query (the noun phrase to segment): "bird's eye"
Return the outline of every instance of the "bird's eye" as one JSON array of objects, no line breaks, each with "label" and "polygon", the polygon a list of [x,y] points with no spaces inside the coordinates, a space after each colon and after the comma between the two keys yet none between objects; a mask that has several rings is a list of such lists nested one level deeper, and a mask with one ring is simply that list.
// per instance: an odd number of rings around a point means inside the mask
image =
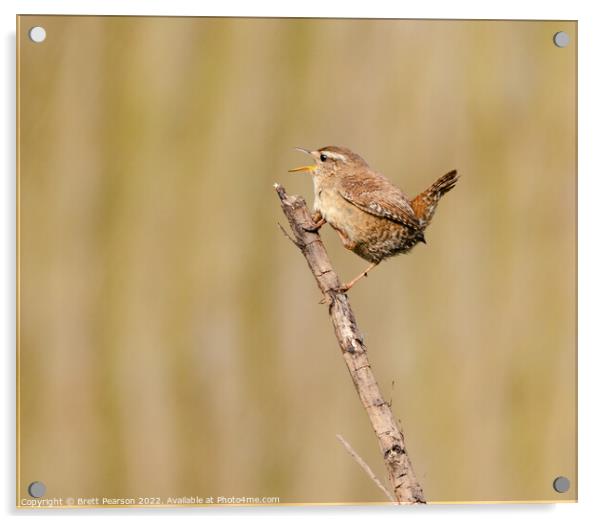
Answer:
[{"label": "bird's eye", "polygon": [[320,155],[320,159],[323,163],[324,162],[329,158],[324,154],[323,153]]}]

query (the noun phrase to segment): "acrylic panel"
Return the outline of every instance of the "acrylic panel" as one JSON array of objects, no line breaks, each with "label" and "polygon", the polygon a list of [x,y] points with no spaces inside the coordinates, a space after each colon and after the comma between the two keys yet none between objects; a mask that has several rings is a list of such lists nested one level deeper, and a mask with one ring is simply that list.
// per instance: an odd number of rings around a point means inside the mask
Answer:
[{"label": "acrylic panel", "polygon": [[[408,253],[386,259],[346,293],[385,403],[400,426],[409,458],[426,502],[560,502],[577,500],[576,386],[576,21],[249,19],[203,17],[21,16],[17,18],[18,212],[17,506],[392,504],[336,436],[340,434],[390,493],[393,490],[383,451],[347,370],[323,298],[302,253],[284,234],[292,235],[273,183],[283,184],[288,194],[304,195],[311,208],[317,168],[289,174],[299,164],[321,165],[319,147],[344,146],[322,150],[335,178],[354,167],[358,182],[346,201],[335,200],[319,233],[336,271],[346,282],[366,268],[367,262],[342,243],[334,216],[345,222],[352,215],[399,231],[420,222],[415,204],[395,200],[396,189],[358,207],[367,192],[366,169],[379,172],[411,198],[455,168],[460,179],[442,198],[424,236]],[[395,204],[410,225],[382,213]],[[352,165],[350,150],[367,160]],[[294,147],[316,151],[312,159]]]}]

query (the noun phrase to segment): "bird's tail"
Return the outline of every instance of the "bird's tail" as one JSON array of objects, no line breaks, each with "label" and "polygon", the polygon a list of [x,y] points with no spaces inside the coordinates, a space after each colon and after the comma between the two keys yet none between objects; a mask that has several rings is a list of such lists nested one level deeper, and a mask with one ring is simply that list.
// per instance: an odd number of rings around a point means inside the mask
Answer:
[{"label": "bird's tail", "polygon": [[412,200],[411,205],[416,215],[420,220],[424,228],[429,224],[433,216],[440,198],[454,187],[458,180],[459,175],[455,169],[441,177],[426,190],[418,195]]}]

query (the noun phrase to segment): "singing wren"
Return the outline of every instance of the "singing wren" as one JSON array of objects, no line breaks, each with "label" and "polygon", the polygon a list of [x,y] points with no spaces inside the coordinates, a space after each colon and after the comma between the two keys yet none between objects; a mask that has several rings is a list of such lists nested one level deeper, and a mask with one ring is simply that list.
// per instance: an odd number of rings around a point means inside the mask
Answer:
[{"label": "singing wren", "polygon": [[369,262],[370,266],[341,288],[342,292],[348,290],[384,259],[403,253],[408,253],[419,241],[426,244],[424,233],[432,218],[441,197],[455,186],[458,179],[457,171],[453,170],[439,178],[427,189],[412,199],[381,174],[371,169],[362,157],[345,147],[327,146],[316,150],[296,149],[312,156],[316,163],[289,170],[295,173],[303,172],[312,174],[315,198],[313,219],[316,231],[327,222],[337,232],[344,246]]}]

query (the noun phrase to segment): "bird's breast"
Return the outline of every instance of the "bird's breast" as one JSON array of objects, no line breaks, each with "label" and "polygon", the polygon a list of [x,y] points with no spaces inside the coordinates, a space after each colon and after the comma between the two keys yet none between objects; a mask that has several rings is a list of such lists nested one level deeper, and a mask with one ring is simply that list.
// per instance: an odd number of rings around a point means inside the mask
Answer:
[{"label": "bird's breast", "polygon": [[335,228],[345,233],[347,237],[353,240],[358,236],[358,229],[362,226],[361,222],[365,220],[365,214],[355,206],[343,198],[337,190],[333,188],[316,186],[315,191],[314,211],[319,211],[324,219]]}]

